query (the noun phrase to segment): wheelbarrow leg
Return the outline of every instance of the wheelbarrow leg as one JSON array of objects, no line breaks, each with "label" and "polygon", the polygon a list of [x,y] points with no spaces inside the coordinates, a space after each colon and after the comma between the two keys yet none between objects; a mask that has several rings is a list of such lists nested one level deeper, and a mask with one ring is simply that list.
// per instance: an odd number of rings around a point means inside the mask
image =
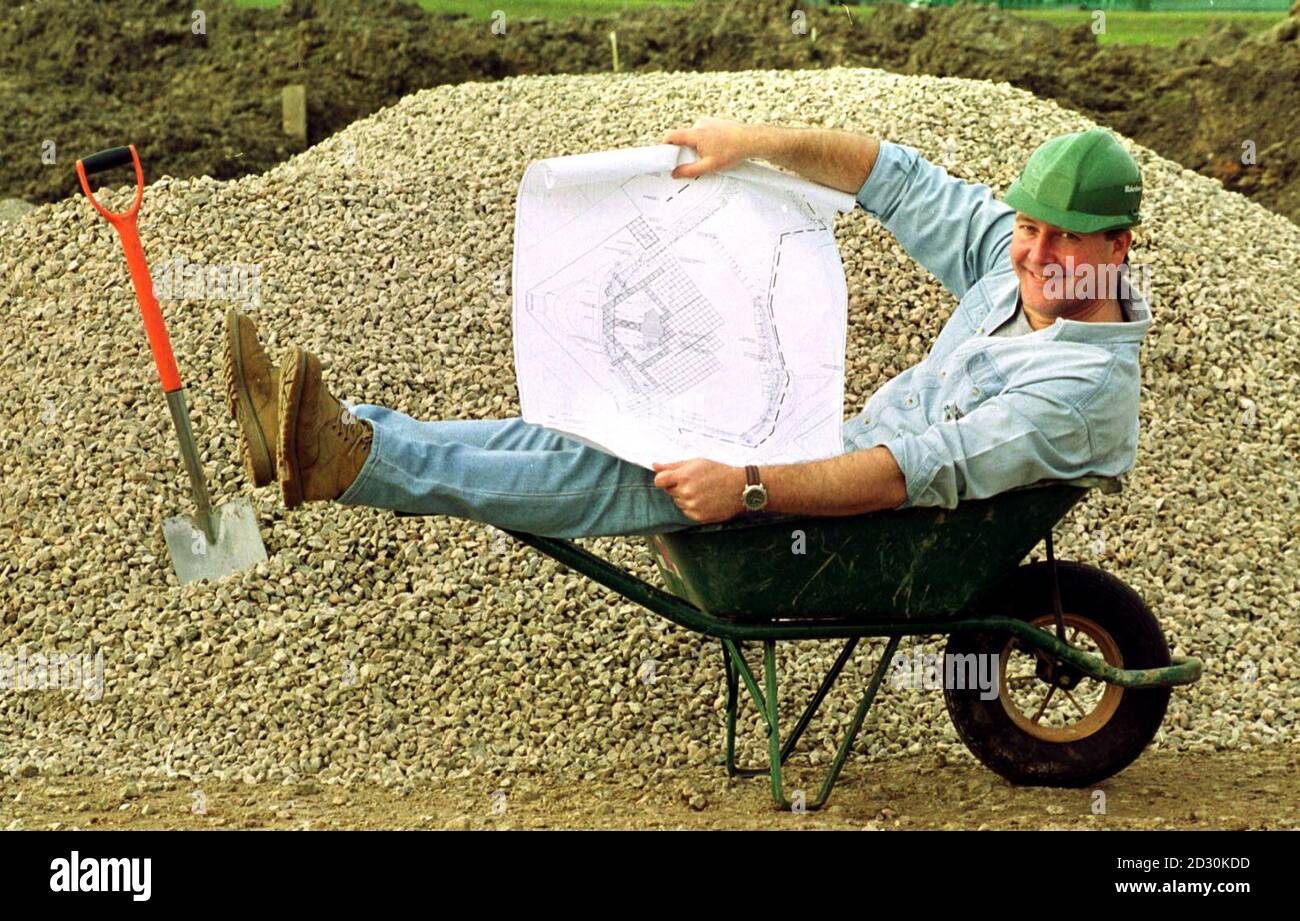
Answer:
[{"label": "wheelbarrow leg", "polygon": [[873,702],[884,676],[892,662],[900,637],[896,635],[890,638],[885,651],[873,675],[869,686],[856,712],[848,734],[841,746],[816,801],[810,808],[818,808],[825,803],[835,783],[867,713]]},{"label": "wheelbarrow leg", "polygon": [[[737,710],[738,668],[730,653],[731,641],[724,639],[722,643],[727,684],[727,721],[725,765],[729,776],[755,776],[769,773],[770,768],[736,768],[734,761],[734,741]],[[792,752],[855,649],[859,639],[855,637],[848,641],[812,699],[805,709],[792,733],[781,747],[780,761],[784,764]],[[754,695],[766,724],[770,725],[762,695]],[[734,644],[736,659],[743,663],[743,644]]]},{"label": "wheelbarrow leg", "polygon": [[[774,803],[782,809],[793,809],[796,805],[783,796],[781,768],[855,649],[858,641],[856,637],[848,641],[802,715],[795,729],[783,745],[779,733],[779,697],[777,691],[775,640],[764,640],[764,667],[765,691],[760,691],[737,643],[723,639],[725,669],[727,684],[727,724],[725,761],[729,776],[755,776],[765,773],[769,775]],[[764,720],[768,735],[769,763],[768,768],[737,768],[734,762],[734,731],[738,702],[738,678],[743,678]],[[890,639],[885,652],[875,670],[868,688],[856,711],[849,733],[842,743],[815,802],[802,804],[801,808],[810,811],[818,809],[826,802],[896,651],[899,636]]]},{"label": "wheelbarrow leg", "polygon": [[[803,803],[802,808],[808,811],[820,809],[826,802],[835,784],[867,713],[873,702],[899,642],[900,637],[892,636],[873,675],[868,688],[856,711],[849,731],[841,744],[834,761],[816,799],[811,803]],[[792,809],[796,805],[784,797],[781,773],[782,760],[779,750],[779,733],[771,728],[777,725],[777,703],[775,657],[775,641],[767,640],[765,644],[765,672],[769,718],[769,751],[772,794],[774,803],[781,809]],[[848,656],[842,653],[837,665],[842,667]],[[823,687],[815,701],[819,702],[827,687]]]},{"label": "wheelbarrow leg", "polygon": [[769,771],[773,798],[779,807],[789,808],[793,805],[783,797],[781,776],[782,760],[780,750],[778,705],[775,653],[775,640],[764,640],[764,663],[768,719]]},{"label": "wheelbarrow leg", "polygon": [[751,776],[757,772],[752,769],[739,769],[735,767],[734,756],[735,728],[738,702],[738,676],[736,667],[731,657],[730,640],[723,639],[722,644],[727,694],[725,727],[726,729],[724,762],[728,776]]},{"label": "wheelbarrow leg", "polygon": [[728,776],[739,776],[746,777],[767,774],[769,768],[739,768],[734,763],[734,751],[735,729],[738,704],[738,675],[743,668],[747,686],[759,706],[759,710],[765,722],[768,720],[765,703],[743,657],[743,644],[735,643],[728,639],[723,639],[722,643],[727,686],[725,764]]},{"label": "wheelbarrow leg", "polygon": [[852,637],[845,645],[834,664],[823,680],[784,746],[782,752],[782,763],[786,760],[809,724],[857,646],[859,637]]}]

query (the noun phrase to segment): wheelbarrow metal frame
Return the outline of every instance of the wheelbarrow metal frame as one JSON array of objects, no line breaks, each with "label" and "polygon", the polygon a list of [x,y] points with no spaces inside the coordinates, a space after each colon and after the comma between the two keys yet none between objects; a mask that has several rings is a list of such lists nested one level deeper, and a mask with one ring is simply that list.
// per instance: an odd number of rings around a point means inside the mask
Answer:
[{"label": "wheelbarrow metal frame", "polygon": [[[815,800],[800,805],[809,812],[820,808],[828,799],[903,636],[941,636],[958,631],[1002,631],[1096,679],[1132,689],[1185,685],[1197,681],[1203,664],[1195,657],[1174,657],[1167,668],[1122,670],[1057,638],[1054,634],[1012,617],[987,616],[946,620],[869,623],[860,621],[748,624],[719,620],[564,539],[507,531],[510,535],[686,629],[721,639],[727,683],[725,766],[730,777],[769,773],[774,804],[788,810],[796,805],[783,794],[782,767],[851,656],[861,638],[880,636],[890,638]],[[848,640],[785,743],[780,741],[776,663],[777,640],[844,639]],[[767,727],[769,751],[767,768],[738,768],[734,760],[735,727],[738,710],[738,679],[742,679]],[[744,640],[763,641],[765,692],[760,689],[741,651]]]},{"label": "wheelbarrow metal frame", "polygon": [[[808,618],[785,615],[765,621],[750,621],[714,615],[682,597],[659,588],[565,539],[502,529],[516,539],[686,629],[721,640],[727,692],[724,764],[729,776],[769,775],[773,801],[779,808],[817,810],[827,801],[895,654],[901,637],[945,635],[963,631],[1004,632],[1018,638],[1021,643],[1097,680],[1132,689],[1168,687],[1193,683],[1200,678],[1203,663],[1195,657],[1174,657],[1166,668],[1121,669],[1068,644],[1063,638],[1011,616],[971,616],[967,605],[956,613],[920,618],[862,614]],[[816,798],[811,802],[793,802],[784,795],[782,768],[863,637],[889,638]],[[818,640],[846,639],[841,651],[784,743],[780,737],[778,685],[776,671],[776,643],[781,640]],[[735,728],[742,680],[761,716],[768,735],[768,766],[746,768],[735,765]],[[1055,500],[1046,529],[1050,552],[1051,527],[1093,486],[1116,492],[1120,484],[1108,478],[1087,477],[1069,481],[1043,481],[1010,492],[1065,485],[1078,494]],[[764,686],[761,690],[742,651],[745,641],[762,641]],[[665,580],[684,590],[689,586],[664,568],[662,556],[658,561]],[[1052,566],[1052,610],[1060,614],[1059,586]],[[724,525],[689,529],[689,533],[734,529]],[[782,526],[812,519],[777,516]],[[656,539],[671,535],[655,535],[646,539],[654,549]],[[747,520],[738,527],[753,527]]]}]

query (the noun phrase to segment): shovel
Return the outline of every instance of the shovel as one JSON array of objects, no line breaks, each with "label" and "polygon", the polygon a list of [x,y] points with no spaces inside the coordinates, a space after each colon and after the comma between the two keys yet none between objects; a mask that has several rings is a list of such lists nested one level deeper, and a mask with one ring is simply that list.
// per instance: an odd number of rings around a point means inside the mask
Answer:
[{"label": "shovel", "polygon": [[[213,509],[193,435],[183,389],[159,305],[156,300],[136,224],[144,188],[142,167],[134,145],[102,151],[75,163],[81,187],[97,211],[114,226],[120,236],[150,345],[180,444],[181,452],[197,509],[193,516],[180,515],[164,520],[162,529],[176,575],[181,584],[204,579],[219,579],[268,558],[250,501],[242,496]],[[92,193],[86,176],[133,163],[136,176],[136,194],[133,204],[125,212],[113,213],[101,206]]]}]

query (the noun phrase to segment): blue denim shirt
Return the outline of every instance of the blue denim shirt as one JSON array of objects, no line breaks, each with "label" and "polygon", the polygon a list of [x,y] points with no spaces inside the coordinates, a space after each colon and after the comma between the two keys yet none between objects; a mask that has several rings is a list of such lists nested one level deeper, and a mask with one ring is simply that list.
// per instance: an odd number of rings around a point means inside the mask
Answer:
[{"label": "blue denim shirt", "polygon": [[1139,347],[1152,321],[1148,302],[1132,285],[1124,302],[1130,321],[1121,323],[1090,323],[1057,318],[1051,327],[1018,336],[989,336],[1019,309],[1019,283],[1008,258],[1016,211],[993,197],[989,187],[960,180],[924,159],[915,148],[882,140],[878,160],[856,198],[864,210],[878,218],[913,258],[927,269],[960,301],[924,360],[887,382],[871,396],[863,411],[844,425],[845,451],[883,445],[892,453],[906,480],[907,498],[899,507],[924,506],[954,507],[960,500],[986,497],[1043,479],[1066,479],[1091,474],[1114,476],[1133,468],[1138,437]]}]

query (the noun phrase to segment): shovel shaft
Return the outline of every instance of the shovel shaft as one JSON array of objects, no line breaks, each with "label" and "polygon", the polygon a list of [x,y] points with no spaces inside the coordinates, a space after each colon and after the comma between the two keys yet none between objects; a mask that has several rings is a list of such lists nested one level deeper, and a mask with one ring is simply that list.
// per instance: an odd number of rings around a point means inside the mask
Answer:
[{"label": "shovel shaft", "polygon": [[181,447],[181,455],[188,473],[196,509],[195,520],[202,527],[210,542],[215,544],[218,537],[213,519],[211,504],[206,484],[206,480],[193,436],[183,389],[167,392],[166,397]]},{"label": "shovel shaft", "polygon": [[182,384],[160,308],[153,292],[151,279],[137,230],[135,216],[119,223],[115,226],[121,238],[147,335],[164,392],[169,395],[182,389]]}]

